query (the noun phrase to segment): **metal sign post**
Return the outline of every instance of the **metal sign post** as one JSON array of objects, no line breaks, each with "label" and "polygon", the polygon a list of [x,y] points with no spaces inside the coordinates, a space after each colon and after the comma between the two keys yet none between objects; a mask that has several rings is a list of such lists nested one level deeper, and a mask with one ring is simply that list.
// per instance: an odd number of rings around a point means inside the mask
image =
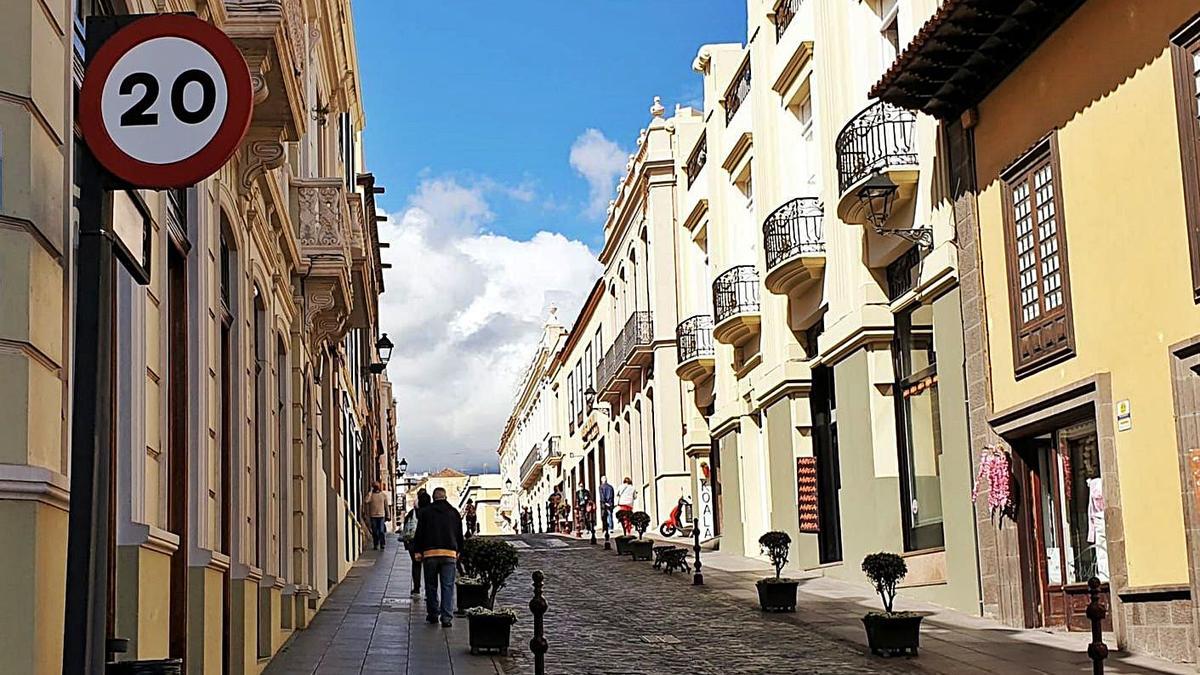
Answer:
[{"label": "metal sign post", "polygon": [[99,674],[105,672],[110,569],[110,504],[112,493],[115,260],[120,260],[140,284],[150,283],[152,218],[135,190],[187,187],[217,171],[235,153],[250,123],[253,102],[248,68],[235,44],[217,28],[190,15],[164,14],[88,18],[86,68],[76,117],[87,146],[73,149],[79,154],[79,240],[77,266],[68,540],[63,655],[64,675]]}]

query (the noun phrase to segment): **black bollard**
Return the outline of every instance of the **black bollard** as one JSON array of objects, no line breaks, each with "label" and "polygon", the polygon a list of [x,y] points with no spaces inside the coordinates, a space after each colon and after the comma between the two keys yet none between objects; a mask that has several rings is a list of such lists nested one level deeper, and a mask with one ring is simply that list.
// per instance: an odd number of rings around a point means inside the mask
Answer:
[{"label": "black bollard", "polygon": [[534,618],[534,635],[529,644],[535,660],[535,675],[545,675],[545,654],[548,650],[548,644],[544,635],[544,615],[549,607],[543,595],[544,574],[539,570],[532,573],[534,595],[529,604],[530,609]]},{"label": "black bollard", "polygon": [[701,568],[702,564],[700,558],[701,547],[700,542],[700,535],[698,523],[698,519],[693,519],[694,551],[694,566],[693,585],[703,585],[703,576],[701,572]]},{"label": "black bollard", "polygon": [[597,544],[597,540],[595,532],[595,527],[594,516],[590,522],[590,545],[594,546]]},{"label": "black bollard", "polygon": [[542,507],[539,503],[537,514],[537,533],[540,534],[542,533]]},{"label": "black bollard", "polygon": [[1090,601],[1086,609],[1086,615],[1091,623],[1092,641],[1089,645],[1087,651],[1089,657],[1093,662],[1093,675],[1102,675],[1104,671],[1104,660],[1108,654],[1108,648],[1102,640],[1102,622],[1107,613],[1105,606],[1099,600],[1100,587],[1101,583],[1098,578],[1093,576],[1087,582],[1090,597]]}]

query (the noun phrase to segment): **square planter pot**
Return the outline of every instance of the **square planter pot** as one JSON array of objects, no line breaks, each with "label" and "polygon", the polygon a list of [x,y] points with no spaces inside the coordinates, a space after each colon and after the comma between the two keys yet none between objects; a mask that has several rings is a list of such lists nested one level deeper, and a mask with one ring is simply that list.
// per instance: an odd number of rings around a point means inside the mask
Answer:
[{"label": "square planter pot", "polygon": [[638,561],[651,561],[653,557],[653,540],[635,540],[629,543],[630,550],[633,560]]},{"label": "square planter pot", "polygon": [[923,615],[902,613],[893,615],[869,614],[862,618],[866,630],[869,648],[873,654],[886,656],[910,654],[915,657],[918,653],[920,628]]},{"label": "square planter pot", "polygon": [[635,537],[628,535],[620,535],[615,538],[617,554],[619,555],[626,555],[631,553],[630,542],[634,541]]},{"label": "square planter pot", "polygon": [[798,581],[790,580],[784,580],[776,581],[772,578],[760,580],[756,583],[761,609],[767,612],[795,612]]},{"label": "square planter pot", "polygon": [[460,616],[465,614],[466,610],[476,607],[487,607],[489,598],[488,591],[488,585],[485,583],[462,583],[456,581],[456,599],[457,609],[456,614]]},{"label": "square planter pot", "polygon": [[510,640],[512,620],[508,615],[468,615],[470,654],[489,653],[495,652],[507,656]]}]

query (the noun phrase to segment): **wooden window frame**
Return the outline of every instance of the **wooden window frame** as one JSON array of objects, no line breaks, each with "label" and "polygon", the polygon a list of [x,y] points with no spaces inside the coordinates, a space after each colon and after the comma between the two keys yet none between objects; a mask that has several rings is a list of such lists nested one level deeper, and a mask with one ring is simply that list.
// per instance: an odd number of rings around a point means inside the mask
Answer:
[{"label": "wooden window frame", "polygon": [[[1076,352],[1067,247],[1066,222],[1062,194],[1063,186],[1056,129],[1037,142],[1000,174],[1003,186],[1003,209],[1011,331],[1014,373],[1017,380],[1074,356]],[[1023,319],[1014,203],[1012,196],[1013,189],[1023,182],[1031,181],[1035,172],[1044,166],[1049,166],[1051,173],[1060,276],[1063,302],[1057,307],[1047,311],[1042,304],[1040,316],[1028,323]],[[1037,258],[1039,304],[1043,303],[1045,296],[1042,286],[1041,255],[1038,251]],[[1035,252],[1040,247],[1041,239],[1037,238],[1035,221]],[[1030,187],[1030,200],[1036,199],[1036,190]],[[1036,218],[1036,204],[1031,204],[1032,214]],[[1060,325],[1058,336],[1053,334],[1055,325]],[[1035,342],[1028,352],[1022,347]]]},{"label": "wooden window frame", "polygon": [[1191,19],[1172,35],[1170,39],[1174,80],[1175,101],[1179,131],[1187,231],[1190,255],[1193,297],[1195,303],[1200,304],[1200,121],[1197,96],[1198,92],[1192,65],[1194,54],[1200,54],[1200,13]]}]

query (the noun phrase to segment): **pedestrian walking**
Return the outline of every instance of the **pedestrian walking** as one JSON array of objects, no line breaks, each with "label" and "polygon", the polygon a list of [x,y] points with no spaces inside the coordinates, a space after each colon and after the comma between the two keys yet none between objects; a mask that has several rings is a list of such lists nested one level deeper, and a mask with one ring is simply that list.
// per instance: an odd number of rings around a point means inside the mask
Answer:
[{"label": "pedestrian walking", "polygon": [[460,513],[446,500],[446,489],[439,487],[432,492],[432,503],[418,512],[418,523],[414,541],[418,558],[422,563],[424,573],[427,622],[432,624],[441,621],[442,627],[452,626],[456,571],[458,556],[464,545],[463,524]]},{"label": "pedestrian walking", "polygon": [[558,521],[560,513],[560,507],[562,504],[562,494],[556,487],[549,500],[548,522],[550,531],[553,532],[558,531]]},{"label": "pedestrian walking", "polygon": [[[632,481],[630,477],[625,477],[621,486],[616,492],[617,510],[632,512],[637,495],[637,492],[632,485]],[[629,519],[625,519],[621,521],[626,535],[630,535],[631,525]]]},{"label": "pedestrian walking", "polygon": [[430,505],[432,500],[426,489],[420,488],[417,494],[417,505],[405,517],[401,537],[405,547],[410,556],[412,572],[412,587],[410,595],[418,597],[421,593],[421,582],[423,575],[423,566],[418,558],[415,540],[418,522],[418,514],[421,509]]},{"label": "pedestrian walking", "polygon": [[462,514],[466,522],[467,534],[472,535],[478,533],[477,515],[477,511],[473,500],[469,499],[464,507]]},{"label": "pedestrian walking", "polygon": [[599,491],[599,499],[603,518],[606,525],[606,530],[610,532],[613,528],[613,511],[615,500],[615,490],[607,480],[606,476],[602,476]]},{"label": "pedestrian walking", "polygon": [[370,530],[373,542],[373,550],[382,550],[385,546],[385,522],[387,514],[387,499],[378,480],[371,485],[371,491],[364,503],[364,507],[370,522]]}]

